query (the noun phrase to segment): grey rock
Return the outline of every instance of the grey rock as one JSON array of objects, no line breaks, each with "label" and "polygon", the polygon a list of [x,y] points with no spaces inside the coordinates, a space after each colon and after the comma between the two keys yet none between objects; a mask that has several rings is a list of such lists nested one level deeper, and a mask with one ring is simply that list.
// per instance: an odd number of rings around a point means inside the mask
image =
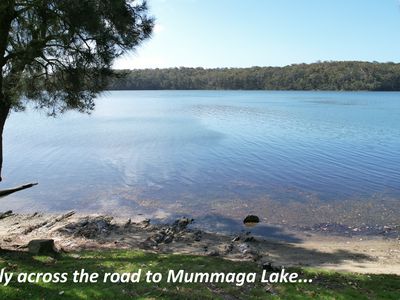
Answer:
[{"label": "grey rock", "polygon": [[168,235],[174,234],[175,233],[173,229],[169,227],[165,230],[165,233]]},{"label": "grey rock", "polygon": [[164,240],[165,236],[164,234],[158,233],[154,235],[150,238],[157,243],[160,243]]},{"label": "grey rock", "polygon": [[13,212],[10,210],[7,211],[3,213],[0,213],[0,219],[3,219],[13,215]]},{"label": "grey rock", "polygon": [[31,240],[28,244],[28,251],[31,253],[36,255],[41,254],[55,254],[57,253],[53,239],[39,239],[35,240]]},{"label": "grey rock", "polygon": [[155,249],[153,248],[157,247],[157,243],[150,237],[148,238],[147,238],[144,242],[140,243],[140,246],[144,249]]},{"label": "grey rock", "polygon": [[132,222],[131,223],[131,218],[129,218],[127,222],[124,224],[124,228],[126,228],[130,226]]},{"label": "grey rock", "polygon": [[144,219],[144,220],[140,222],[140,225],[144,228],[148,227],[150,225],[150,221],[152,220],[148,219]]},{"label": "grey rock", "polygon": [[255,256],[254,255],[258,256],[259,255],[257,251],[253,249],[249,248],[247,250],[246,248],[243,252],[242,250],[242,253],[247,255],[251,255]]},{"label": "grey rock", "polygon": [[186,218],[181,218],[177,220],[176,220],[173,225],[176,227],[178,227],[179,231],[180,230],[184,229],[195,220],[192,219]]},{"label": "grey rock", "polygon": [[232,252],[234,248],[234,245],[231,243],[225,246],[225,252],[228,253]]},{"label": "grey rock", "polygon": [[240,252],[243,253],[249,249],[250,248],[248,244],[242,243],[243,244],[239,244],[237,247]]},{"label": "grey rock", "polygon": [[240,236],[235,236],[232,240],[232,242],[236,242],[240,240]]},{"label": "grey rock", "polygon": [[201,241],[202,237],[202,232],[200,231],[196,231],[194,234],[194,240],[197,241]]},{"label": "grey rock", "polygon": [[220,256],[220,253],[218,251],[214,250],[210,251],[208,254],[208,256],[212,256],[217,257],[215,256]]},{"label": "grey rock", "polygon": [[174,238],[174,236],[172,235],[167,235],[164,240],[164,244],[165,242],[167,244],[172,242]]},{"label": "grey rock", "polygon": [[257,241],[254,237],[250,236],[249,236],[245,238],[244,242],[256,242]]}]

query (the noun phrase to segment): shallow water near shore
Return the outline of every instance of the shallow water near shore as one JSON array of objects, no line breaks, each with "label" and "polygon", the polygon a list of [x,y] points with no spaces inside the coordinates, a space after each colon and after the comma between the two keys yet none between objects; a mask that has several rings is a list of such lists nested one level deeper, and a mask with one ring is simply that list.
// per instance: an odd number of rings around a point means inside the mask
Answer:
[{"label": "shallow water near shore", "polygon": [[[240,227],[241,221],[247,214],[254,213],[260,216],[264,224],[277,224],[287,226],[308,226],[328,222],[346,223],[352,226],[397,224],[400,212],[400,93],[372,92],[283,92],[258,91],[111,91],[99,96],[94,114],[86,115],[70,112],[56,119],[49,118],[42,112],[31,110],[12,114],[5,127],[3,186],[11,186],[38,180],[39,186],[2,199],[2,210],[12,209],[19,212],[76,210],[84,212],[99,212],[127,216],[140,214],[161,219],[184,215],[193,216],[198,222],[215,230],[227,230]],[[274,234],[265,229],[266,235]]]}]

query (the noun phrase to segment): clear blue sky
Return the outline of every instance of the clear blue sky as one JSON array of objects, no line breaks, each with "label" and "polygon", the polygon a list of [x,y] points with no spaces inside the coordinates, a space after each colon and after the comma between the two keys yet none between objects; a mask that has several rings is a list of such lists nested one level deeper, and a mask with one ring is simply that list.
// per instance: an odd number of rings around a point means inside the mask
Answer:
[{"label": "clear blue sky", "polygon": [[309,63],[321,60],[356,60],[385,62],[389,61],[400,62],[400,0],[148,0],[151,13],[156,19],[156,25],[153,37],[138,48],[136,52],[126,55],[115,63],[115,68],[145,68],[186,66],[191,67],[238,67],[261,66],[279,66],[304,62]]}]

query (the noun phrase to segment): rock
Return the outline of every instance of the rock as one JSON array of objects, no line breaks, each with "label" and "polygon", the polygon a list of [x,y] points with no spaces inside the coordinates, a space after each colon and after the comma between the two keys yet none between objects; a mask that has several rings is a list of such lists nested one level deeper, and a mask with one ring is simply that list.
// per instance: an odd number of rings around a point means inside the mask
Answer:
[{"label": "rock", "polygon": [[169,235],[173,234],[172,235],[174,234],[174,230],[172,228],[168,227],[165,231],[165,234]]},{"label": "rock", "polygon": [[252,215],[248,215],[243,221],[243,223],[247,225],[251,224],[255,224],[260,222],[260,220],[258,216]]},{"label": "rock", "polygon": [[240,244],[237,246],[237,247],[240,252],[243,253],[249,249],[249,245],[244,243]]},{"label": "rock", "polygon": [[215,257],[220,255],[220,253],[218,251],[214,250],[210,251],[208,254],[208,256],[212,256]]},{"label": "rock", "polygon": [[194,234],[194,241],[201,241],[202,237],[202,232],[200,231],[196,231]]},{"label": "rock", "polygon": [[186,218],[181,218],[177,220],[176,220],[173,225],[176,227],[180,228],[178,229],[180,230],[184,229],[195,220]]},{"label": "rock", "polygon": [[68,218],[69,218],[75,214],[75,211],[71,211],[59,216],[50,221],[49,222],[49,223],[44,226],[48,228],[54,226],[55,224],[64,220]]},{"label": "rock", "polygon": [[124,228],[128,228],[131,224],[131,218],[129,218],[127,222],[124,224]]},{"label": "rock", "polygon": [[94,220],[93,222],[97,228],[98,231],[103,232],[108,230],[111,225],[111,222],[112,218],[104,218],[100,217],[100,218]]},{"label": "rock", "polygon": [[28,244],[28,249],[30,253],[35,254],[56,254],[57,252],[55,248],[54,241],[53,239],[39,239],[37,240],[31,240]]},{"label": "rock", "polygon": [[246,237],[244,241],[245,242],[256,242],[257,241],[254,237],[250,236],[248,237]]},{"label": "rock", "polygon": [[29,218],[33,218],[39,215],[39,213],[38,212],[34,212],[30,217],[29,215]]},{"label": "rock", "polygon": [[157,243],[151,238],[147,238],[145,241],[139,244],[142,247],[140,248],[147,249],[155,249],[153,248],[157,247]]},{"label": "rock", "polygon": [[[86,218],[80,221],[75,224],[76,225],[76,227],[82,227],[86,226],[89,222],[89,220],[90,219]],[[75,225],[73,224],[69,224],[72,226]]]},{"label": "rock", "polygon": [[236,242],[240,240],[240,236],[237,236],[233,238],[232,241],[232,242]]},{"label": "rock", "polygon": [[257,256],[259,255],[257,251],[253,249],[249,248],[246,249],[241,252],[246,255],[251,255],[255,256],[253,255]]},{"label": "rock", "polygon": [[102,234],[108,235],[115,226],[110,223],[114,219],[111,217],[99,216],[97,217],[87,217],[75,223],[68,224],[62,228],[57,230],[65,234],[72,234],[75,236],[82,236],[86,238],[94,238],[99,235]]},{"label": "rock", "polygon": [[235,246],[231,243],[225,246],[225,253],[229,253],[233,251],[234,247]]},{"label": "rock", "polygon": [[250,255],[253,261],[256,262],[262,259],[262,255],[258,252],[256,251],[251,254]]},{"label": "rock", "polygon": [[150,219],[144,219],[144,220],[140,222],[140,225],[144,228],[148,227],[150,224]]},{"label": "rock", "polygon": [[165,242],[167,244],[172,242],[174,238],[174,236],[172,235],[167,235],[164,240],[164,244]]},{"label": "rock", "polygon": [[13,212],[10,210],[3,213],[0,213],[0,219],[3,219],[13,215]]},{"label": "rock", "polygon": [[164,240],[165,236],[164,234],[158,233],[154,235],[151,238],[154,242],[159,243],[160,243]]},{"label": "rock", "polygon": [[21,233],[25,235],[27,234],[31,233],[31,232],[40,228],[46,225],[47,223],[48,225],[48,220],[45,221],[38,224],[32,225],[34,226],[30,226]]}]

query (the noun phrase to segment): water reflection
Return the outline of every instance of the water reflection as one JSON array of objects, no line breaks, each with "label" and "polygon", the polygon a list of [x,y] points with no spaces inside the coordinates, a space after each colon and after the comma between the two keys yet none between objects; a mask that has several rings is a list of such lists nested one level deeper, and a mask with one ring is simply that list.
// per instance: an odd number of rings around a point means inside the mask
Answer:
[{"label": "water reflection", "polygon": [[[56,119],[50,119],[36,111],[12,114],[5,131],[4,185],[15,185],[30,181],[40,181],[39,187],[11,196],[2,203],[3,209],[56,211],[74,209],[89,211],[103,211],[119,214],[154,213],[172,215],[178,211],[205,218],[219,203],[245,203],[255,211],[267,210],[265,202],[256,199],[268,199],[282,205],[294,202],[303,204],[303,211],[311,200],[332,203],[354,200],[367,202],[379,195],[380,201],[400,199],[400,93],[264,92],[182,91],[156,91],[136,92],[124,91],[107,93],[98,99],[96,111],[90,116],[71,113]],[[245,206],[240,206],[240,213],[236,214],[234,205],[227,205],[222,212],[219,208],[217,213],[226,217],[236,216],[239,220],[248,213]],[[274,210],[283,210],[276,205]]]}]

